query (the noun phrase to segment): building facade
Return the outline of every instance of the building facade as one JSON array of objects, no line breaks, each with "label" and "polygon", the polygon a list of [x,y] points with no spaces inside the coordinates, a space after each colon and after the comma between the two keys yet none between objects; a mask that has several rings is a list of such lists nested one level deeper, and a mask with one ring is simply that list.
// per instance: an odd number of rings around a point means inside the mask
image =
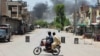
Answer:
[{"label": "building facade", "polygon": [[12,26],[12,30],[15,34],[15,32],[18,33],[18,32],[21,33],[25,33],[26,31],[26,29],[24,29],[28,26],[26,26],[28,23],[28,19],[29,19],[27,14],[28,14],[27,8],[25,7],[27,7],[27,3],[23,1],[20,0],[20,1],[4,0],[1,0],[0,6],[1,10],[0,11],[1,12],[0,15],[1,13],[0,24],[10,24]]},{"label": "building facade", "polygon": [[0,24],[4,24],[6,22],[6,18],[7,16],[6,17],[7,13],[6,8],[7,10],[6,4],[7,0],[0,0]]}]

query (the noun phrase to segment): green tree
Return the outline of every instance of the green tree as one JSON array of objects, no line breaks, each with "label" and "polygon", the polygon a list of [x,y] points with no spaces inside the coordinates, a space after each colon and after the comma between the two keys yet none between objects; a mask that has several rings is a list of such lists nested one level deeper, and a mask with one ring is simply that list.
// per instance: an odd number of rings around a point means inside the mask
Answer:
[{"label": "green tree", "polygon": [[42,27],[47,27],[48,26],[48,22],[41,20],[37,20],[35,23],[35,25],[40,25]]},{"label": "green tree", "polygon": [[65,20],[64,25],[67,26],[71,24],[68,18],[66,19]]},{"label": "green tree", "polygon": [[54,22],[57,22],[55,23],[56,27],[60,27],[61,29],[62,31],[63,29],[63,27],[71,24],[70,23],[69,19],[68,18],[67,20],[64,12],[65,7],[64,4],[57,4],[55,7],[56,17]]}]

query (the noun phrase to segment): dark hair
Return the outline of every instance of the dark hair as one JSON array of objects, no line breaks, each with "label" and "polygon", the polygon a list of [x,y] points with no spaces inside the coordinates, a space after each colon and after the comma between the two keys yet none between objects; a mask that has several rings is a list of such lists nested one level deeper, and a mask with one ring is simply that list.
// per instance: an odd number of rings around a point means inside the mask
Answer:
[{"label": "dark hair", "polygon": [[51,32],[49,30],[48,35],[51,35]]},{"label": "dark hair", "polygon": [[55,31],[54,33],[53,31],[53,35],[56,35]]}]

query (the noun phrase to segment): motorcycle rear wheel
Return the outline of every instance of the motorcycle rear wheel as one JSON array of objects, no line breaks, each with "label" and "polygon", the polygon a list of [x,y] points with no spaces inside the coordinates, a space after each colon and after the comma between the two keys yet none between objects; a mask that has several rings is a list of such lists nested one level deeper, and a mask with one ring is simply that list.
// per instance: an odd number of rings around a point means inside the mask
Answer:
[{"label": "motorcycle rear wheel", "polygon": [[42,52],[42,48],[40,47],[36,47],[33,51],[34,55],[38,55]]},{"label": "motorcycle rear wheel", "polygon": [[53,52],[51,53],[54,55],[59,55],[60,51],[60,49],[59,48],[55,48]]}]

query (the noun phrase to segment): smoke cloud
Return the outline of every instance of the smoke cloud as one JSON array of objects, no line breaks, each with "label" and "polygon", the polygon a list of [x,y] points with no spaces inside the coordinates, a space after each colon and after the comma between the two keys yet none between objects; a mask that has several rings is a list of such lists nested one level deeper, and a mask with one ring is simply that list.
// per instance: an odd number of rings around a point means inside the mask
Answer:
[{"label": "smoke cloud", "polygon": [[[65,6],[65,14],[67,15],[71,15],[74,11],[74,10],[76,7],[75,0],[50,0],[52,3],[54,5],[49,7],[47,3],[37,3],[34,7],[32,13],[33,14],[35,18],[40,19],[44,19],[49,22],[52,22],[53,21],[55,16],[56,16],[54,12],[54,6],[57,4],[64,4]],[[78,8],[83,4],[90,6],[95,6],[97,4],[97,0],[77,0],[77,8]]]},{"label": "smoke cloud", "polygon": [[52,0],[50,1],[54,4],[52,5],[60,4],[64,4],[65,6],[65,10],[66,14],[71,14],[75,11],[74,10],[76,7],[76,5],[78,9],[82,4],[84,4],[90,6],[95,6],[97,2],[97,0],[77,0],[77,5],[75,4],[75,0]]},{"label": "smoke cloud", "polygon": [[51,0],[51,1],[54,5],[59,4],[64,4],[65,0]]},{"label": "smoke cloud", "polygon": [[33,9],[34,16],[39,19],[42,19],[43,18],[43,14],[47,11],[48,7],[48,5],[44,3],[38,3],[38,5],[37,3]]}]

